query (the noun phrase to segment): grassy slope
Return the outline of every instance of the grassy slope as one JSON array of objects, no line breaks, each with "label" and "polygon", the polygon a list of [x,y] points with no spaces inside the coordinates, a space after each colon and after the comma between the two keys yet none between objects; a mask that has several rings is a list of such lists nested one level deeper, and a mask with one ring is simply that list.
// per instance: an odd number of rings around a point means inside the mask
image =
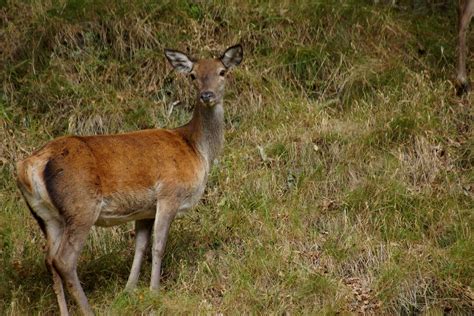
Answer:
[{"label": "grassy slope", "polygon": [[[93,231],[79,263],[80,278],[96,312],[147,313],[152,311],[187,312],[191,311],[273,313],[353,312],[367,310],[379,313],[446,312],[467,313],[473,304],[473,172],[472,97],[457,99],[450,81],[454,73],[455,10],[421,7],[417,10],[373,5],[368,1],[277,1],[271,5],[264,1],[164,1],[159,4],[139,0],[132,5],[77,0],[55,5],[47,1],[10,1],[1,8],[2,92],[0,96],[0,189],[0,314],[49,313],[58,311],[49,276],[43,264],[43,238],[14,185],[14,161],[58,135],[112,133],[153,127],[176,126],[187,121],[194,95],[187,80],[171,74],[161,50],[170,46],[204,56],[220,53],[226,46],[241,41],[245,48],[245,64],[234,72],[228,90],[226,112],[226,146],[217,167],[213,169],[206,194],[197,208],[172,225],[162,277],[162,290],[157,297],[148,294],[149,262],[145,265],[139,289],[131,295],[122,294],[132,260],[132,225]],[[182,101],[171,109],[172,102]]]}]

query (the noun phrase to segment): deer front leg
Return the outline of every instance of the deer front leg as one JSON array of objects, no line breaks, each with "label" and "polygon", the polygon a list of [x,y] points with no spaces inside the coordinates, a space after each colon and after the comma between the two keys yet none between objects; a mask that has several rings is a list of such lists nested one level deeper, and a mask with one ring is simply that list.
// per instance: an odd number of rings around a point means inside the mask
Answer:
[{"label": "deer front leg", "polygon": [[175,217],[176,211],[169,203],[163,202],[158,202],[153,231],[152,261],[152,269],[150,287],[151,291],[158,291],[159,286],[160,278],[161,265],[169,230],[171,223]]},{"label": "deer front leg", "polygon": [[135,223],[136,240],[135,241],[135,252],[132,266],[130,274],[125,289],[126,291],[130,291],[134,289],[138,282],[141,267],[146,250],[148,247],[154,220],[152,219],[148,219],[144,220],[137,220]]}]

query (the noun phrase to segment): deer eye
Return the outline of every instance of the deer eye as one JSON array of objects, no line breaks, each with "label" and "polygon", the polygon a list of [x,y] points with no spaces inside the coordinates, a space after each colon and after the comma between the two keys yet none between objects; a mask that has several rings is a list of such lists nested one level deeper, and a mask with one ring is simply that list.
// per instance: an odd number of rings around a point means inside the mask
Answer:
[{"label": "deer eye", "polygon": [[225,76],[226,72],[225,70],[221,70],[219,73],[220,76]]},{"label": "deer eye", "polygon": [[193,73],[191,73],[190,76],[192,80],[195,80],[196,79],[196,75]]}]

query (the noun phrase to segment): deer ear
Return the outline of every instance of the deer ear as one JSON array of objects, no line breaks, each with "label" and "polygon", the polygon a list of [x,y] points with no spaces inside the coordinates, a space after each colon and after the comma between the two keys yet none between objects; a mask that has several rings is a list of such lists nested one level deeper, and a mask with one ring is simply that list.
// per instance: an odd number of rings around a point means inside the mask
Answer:
[{"label": "deer ear", "polygon": [[226,68],[230,68],[239,65],[243,59],[243,50],[242,45],[238,44],[228,48],[221,57],[220,59]]},{"label": "deer ear", "polygon": [[179,51],[167,49],[165,49],[165,55],[170,63],[176,71],[180,72],[181,73],[190,73],[193,68],[193,61],[185,54]]}]

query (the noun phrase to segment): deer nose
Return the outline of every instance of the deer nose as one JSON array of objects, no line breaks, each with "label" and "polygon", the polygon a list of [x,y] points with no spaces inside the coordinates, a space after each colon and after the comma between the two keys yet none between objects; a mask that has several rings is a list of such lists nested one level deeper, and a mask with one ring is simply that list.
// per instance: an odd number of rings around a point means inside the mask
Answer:
[{"label": "deer nose", "polygon": [[201,93],[200,97],[202,101],[207,103],[213,99],[215,98],[215,94],[213,92],[209,91],[205,91]]}]

